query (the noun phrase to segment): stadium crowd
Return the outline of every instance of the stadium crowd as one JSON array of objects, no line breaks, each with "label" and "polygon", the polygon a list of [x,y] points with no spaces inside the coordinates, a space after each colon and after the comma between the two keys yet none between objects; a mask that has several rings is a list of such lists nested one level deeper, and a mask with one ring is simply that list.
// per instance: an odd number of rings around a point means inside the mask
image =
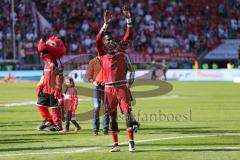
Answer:
[{"label": "stadium crowd", "polygon": [[[136,1],[130,0],[131,10],[133,17],[135,37],[134,46],[134,52],[141,53],[166,53],[177,52],[194,53],[198,55],[205,51],[213,48],[220,43],[220,38],[240,37],[240,0],[176,0],[172,1],[166,0],[142,0]],[[24,0],[15,0],[15,14],[11,15],[11,0],[0,0],[0,59],[10,59],[14,57],[11,48],[11,17],[15,15],[16,29],[17,50],[20,58],[24,58],[28,61],[27,57],[35,53],[36,42],[38,41],[38,34],[49,34],[55,32],[65,40],[67,46],[68,54],[96,54],[95,43],[95,37],[102,24],[102,18],[104,10],[109,9],[114,12],[112,30],[115,37],[119,37],[125,33],[125,22],[120,10],[118,1],[112,0],[50,0],[52,1],[44,0],[39,1],[37,0],[30,1]],[[52,26],[53,31],[46,29],[43,31],[37,30],[39,24],[36,21],[36,14],[34,14],[33,4],[34,2],[37,10]]]}]

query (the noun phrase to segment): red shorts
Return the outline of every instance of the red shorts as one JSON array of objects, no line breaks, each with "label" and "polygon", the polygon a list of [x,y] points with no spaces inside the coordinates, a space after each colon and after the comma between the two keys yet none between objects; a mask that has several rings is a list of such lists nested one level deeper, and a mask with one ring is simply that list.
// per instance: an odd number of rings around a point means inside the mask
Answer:
[{"label": "red shorts", "polygon": [[128,112],[126,111],[131,111],[131,100],[129,92],[129,90],[126,85],[122,86],[119,86],[115,87],[109,86],[105,86],[105,89],[104,102],[106,106],[106,111],[110,112],[108,113],[110,114],[117,111],[117,106],[119,105],[123,113]]}]

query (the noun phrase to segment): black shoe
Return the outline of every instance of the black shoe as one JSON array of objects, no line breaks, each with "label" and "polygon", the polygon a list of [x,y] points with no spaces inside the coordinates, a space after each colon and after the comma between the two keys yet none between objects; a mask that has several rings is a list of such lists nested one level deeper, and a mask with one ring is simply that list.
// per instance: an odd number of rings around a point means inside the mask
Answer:
[{"label": "black shoe", "polygon": [[49,131],[54,131],[52,132],[57,131],[62,131],[63,130],[62,127],[54,125],[52,125],[51,127],[50,125]]},{"label": "black shoe", "polygon": [[107,131],[103,131],[104,136],[105,135],[109,135],[109,132]]},{"label": "black shoe", "polygon": [[134,141],[129,141],[129,152],[135,152],[135,146]]},{"label": "black shoe", "polygon": [[40,126],[38,126],[38,130],[44,130],[54,124],[50,121],[48,121],[44,120]]},{"label": "black shoe", "polygon": [[140,123],[136,121],[134,121],[133,124],[133,129],[136,134],[137,132],[140,127]]},{"label": "black shoe", "polygon": [[94,132],[93,133],[94,136],[98,136],[98,132],[96,131]]}]

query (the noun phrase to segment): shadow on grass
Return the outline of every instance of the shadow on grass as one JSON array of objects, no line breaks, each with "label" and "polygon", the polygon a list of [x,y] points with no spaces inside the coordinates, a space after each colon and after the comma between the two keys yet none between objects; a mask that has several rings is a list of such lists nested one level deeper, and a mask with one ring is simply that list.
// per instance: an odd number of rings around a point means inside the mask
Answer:
[{"label": "shadow on grass", "polygon": [[22,126],[20,127],[25,126],[27,125],[27,126],[40,124],[40,122],[38,121],[13,121],[9,122],[0,122],[0,128],[7,127],[15,127],[15,126],[17,127],[20,126],[18,127]]},{"label": "shadow on grass", "polygon": [[170,149],[166,149],[162,148],[164,149],[156,149],[142,150],[140,149],[134,152],[161,152],[159,151],[164,152],[214,152],[212,151],[220,152],[235,151],[240,151],[240,149],[236,148],[204,148],[206,149],[202,148],[197,149],[186,148],[180,149],[182,148],[177,149],[173,149],[169,148]]},{"label": "shadow on grass", "polygon": [[[22,127],[27,125],[28,126],[35,126],[37,127],[40,123],[41,125],[41,121],[12,121],[10,122],[0,122],[0,128],[7,127],[16,127],[14,126],[18,127]],[[81,122],[80,125],[83,124],[88,124],[91,122]]]},{"label": "shadow on grass", "polygon": [[[203,134],[219,134],[236,133],[240,133],[240,130],[217,130],[216,127],[177,127],[173,128],[169,127],[156,127],[148,128],[150,127],[146,128],[141,128],[139,129],[137,134],[141,135],[146,134],[171,134],[171,133],[178,134]],[[10,130],[12,129],[8,129],[4,130],[0,130],[3,132],[5,131],[7,132],[11,132],[11,131],[15,132],[20,131],[32,131],[37,133],[20,134],[22,133],[16,134],[17,133],[11,134],[0,134],[0,137],[10,137],[14,136],[17,137],[36,136],[61,136],[79,134],[79,133],[75,133],[74,131],[70,131],[70,132],[65,134],[65,133],[54,132],[44,131],[37,131],[34,129],[19,129]],[[82,129],[80,133],[80,134],[89,135],[93,134],[92,133],[92,129]],[[121,131],[125,131],[125,129],[121,129]]]},{"label": "shadow on grass", "polygon": [[[54,132],[48,131],[37,131],[34,129],[33,129],[29,131],[33,131],[37,133],[33,133],[21,134],[22,133],[16,134],[17,133],[11,134],[8,133],[4,134],[0,134],[0,138],[13,137],[22,137],[37,136],[43,137],[45,138],[47,136],[51,136],[49,137],[56,136],[61,136],[76,135],[92,135],[92,129],[83,129],[79,132],[81,133],[77,133],[72,130],[69,131],[71,132],[65,133]],[[18,131],[17,129],[16,131]]]},{"label": "shadow on grass", "polygon": [[33,131],[33,129],[2,129],[0,130],[1,132],[5,132],[18,131]]},{"label": "shadow on grass", "polygon": [[147,134],[163,134],[170,133],[187,134],[218,134],[235,133],[240,133],[240,130],[217,130],[216,127],[186,127],[174,128],[160,127],[158,128],[155,127],[151,128],[140,128],[139,130],[139,134],[144,133],[147,131],[151,131],[145,133]]},{"label": "shadow on grass", "polygon": [[68,146],[65,145],[61,146],[51,146],[53,147],[48,146],[44,147],[45,146],[39,147],[30,147],[14,148],[2,148],[1,147],[0,152],[4,152],[19,151],[28,151],[43,150],[59,149],[75,149],[73,148],[77,149],[89,147],[97,147],[97,145],[90,145],[86,146],[76,145],[72,145]]},{"label": "shadow on grass", "polygon": [[193,143],[195,144],[188,143],[184,142],[186,143],[174,143],[168,144],[168,143],[150,144],[138,144],[135,146],[145,146],[143,147],[150,146],[148,147],[157,146],[161,147],[168,146],[172,147],[177,146],[184,146],[182,147],[186,146],[185,147],[187,146],[194,147],[194,146],[199,148],[199,146],[210,146],[215,147],[213,146],[217,147],[216,146],[226,147],[230,145],[232,145],[236,147],[237,146],[239,146],[240,148],[240,143],[220,143],[222,142],[216,143]]},{"label": "shadow on grass", "polygon": [[49,142],[53,141],[51,142],[55,141],[59,142],[60,141],[65,141],[58,138],[49,137],[49,138],[40,139],[36,138],[35,139],[29,138],[20,138],[22,139],[18,138],[20,139],[15,138],[11,138],[7,139],[6,138],[0,139],[0,144],[16,143],[25,143],[40,142]]},{"label": "shadow on grass", "polygon": [[[23,127],[21,126],[30,125],[28,124],[2,124],[4,125],[0,124],[1,125],[0,128],[9,127]],[[32,125],[32,124],[31,123],[31,125]],[[2,130],[2,129],[1,128],[1,130]]]},{"label": "shadow on grass", "polygon": [[20,144],[25,143],[29,143],[42,142],[46,142],[43,140],[22,140],[24,141],[20,140],[16,140],[12,141],[10,140],[4,141],[6,140],[1,141],[0,139],[0,144],[7,144],[18,143],[22,143]]}]

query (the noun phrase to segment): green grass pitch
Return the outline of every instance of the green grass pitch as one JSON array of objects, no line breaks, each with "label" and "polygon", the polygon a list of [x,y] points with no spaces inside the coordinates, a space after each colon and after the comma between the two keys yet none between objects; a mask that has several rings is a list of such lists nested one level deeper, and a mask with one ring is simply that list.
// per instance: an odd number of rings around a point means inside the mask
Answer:
[{"label": "green grass pitch", "polygon": [[[103,136],[101,132],[97,137],[92,136],[91,125],[91,120],[79,122],[82,128],[81,133],[74,133],[73,128],[71,124],[72,131],[67,134],[37,131],[36,127],[41,121],[36,109],[35,105],[18,106],[8,107],[0,107],[0,160],[25,160],[34,159],[62,160],[66,159],[73,160],[77,160],[84,159],[89,160],[96,159],[113,160],[117,159],[128,160],[136,159],[159,160],[187,160],[239,160],[240,152],[240,84],[236,84],[229,82],[169,82],[173,85],[173,90],[167,94],[155,97],[145,98],[136,98],[137,101],[134,107],[134,113],[141,124],[141,128],[135,136],[136,144],[136,153],[128,153],[127,138],[124,121],[119,114],[119,122],[121,130],[119,137],[121,152],[117,153],[112,153],[108,152],[111,144],[111,136]],[[35,101],[36,97],[34,91],[36,83],[23,83],[19,84],[0,84],[0,104],[4,104]],[[87,100],[79,102],[78,113],[82,113],[92,108],[92,101]],[[154,89],[156,86],[139,86],[131,89],[137,91],[144,91]],[[82,83],[78,85],[89,86],[91,85]]]}]

